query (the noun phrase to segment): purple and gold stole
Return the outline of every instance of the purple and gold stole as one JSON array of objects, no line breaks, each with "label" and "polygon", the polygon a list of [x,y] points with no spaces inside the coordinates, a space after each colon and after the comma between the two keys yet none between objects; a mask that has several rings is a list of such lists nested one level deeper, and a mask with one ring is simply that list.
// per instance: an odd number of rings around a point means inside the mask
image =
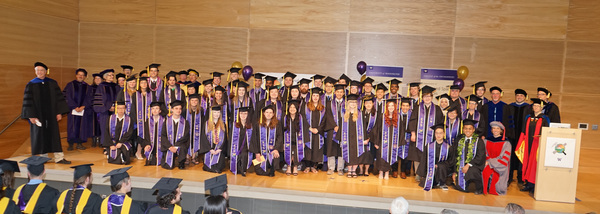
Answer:
[{"label": "purple and gold stole", "polygon": [[[188,108],[186,117],[189,121],[190,123],[190,127],[193,123],[194,130],[190,130],[190,145],[188,151],[188,155],[192,156],[193,153],[197,152],[200,148],[200,138],[201,124],[202,126],[201,119],[201,115],[199,112],[195,112]],[[191,118],[193,117],[195,118],[192,122]]]},{"label": "purple and gold stole", "polygon": [[[464,151],[467,150],[469,145],[465,143],[464,147],[462,149],[462,153],[460,163],[460,165],[457,171],[458,171],[458,185],[463,189],[461,190],[466,190],[466,182],[464,178],[465,174],[463,172],[462,174],[462,169],[465,165],[465,158],[466,160],[468,153]],[[474,143],[473,149],[472,153],[473,153],[472,157],[474,158],[476,155],[477,149],[477,145],[479,138],[478,136],[474,135],[472,138],[470,143]]]},{"label": "purple and gold stole", "polygon": [[[305,107],[305,115],[307,118],[309,126],[309,128],[313,128],[312,121],[312,111],[310,111],[308,106],[309,104],[307,103]],[[319,138],[319,149],[321,149],[324,144],[324,137],[322,136],[323,135],[317,134]],[[325,108],[324,108],[320,111],[320,115],[318,124],[315,125],[318,126],[319,126],[324,116],[325,110]],[[310,136],[311,141],[312,140],[314,134],[311,132],[309,132]],[[309,147],[307,148],[312,149],[312,143],[306,145]]]},{"label": "purple and gold stole", "polygon": [[458,135],[459,131],[460,121],[457,116],[457,118],[454,119],[454,121],[450,121],[450,120],[448,117],[446,123],[448,126],[446,129],[446,138],[449,144],[452,145],[455,139]]},{"label": "purple and gold stole", "polygon": [[426,182],[425,180],[424,190],[428,191],[432,188],[434,180],[435,168],[436,163],[438,163],[444,161],[448,158],[449,145],[445,139],[441,146],[440,156],[436,159],[438,159],[436,162],[435,152],[436,154],[436,141],[434,140],[434,141],[429,143],[427,148],[427,167],[428,167],[427,171]]},{"label": "purple and gold stole", "polygon": [[[261,125],[259,131],[260,137],[261,155],[265,156],[269,162],[269,163],[273,164],[273,155],[270,153],[274,150],[276,135],[276,127],[267,130],[267,128]],[[261,163],[261,167],[265,172],[266,170],[266,161]],[[270,147],[274,147],[271,150]]]},{"label": "purple and gold stole", "polygon": [[[234,102],[233,103],[232,110],[234,118],[235,117],[237,117],[238,113],[239,110],[236,108],[244,107],[248,107],[250,104],[250,98],[246,96],[247,97],[244,97],[242,102],[241,102],[238,100],[237,100]],[[236,120],[237,119],[233,119],[234,123]]]},{"label": "purple and gold stole", "polygon": [[157,81],[156,82],[157,88],[153,89],[151,87],[151,80],[149,77],[147,81],[148,83],[148,88],[152,91],[156,92],[156,100],[154,100],[154,98],[152,95],[152,93],[150,93],[150,100],[153,101],[159,101],[160,97],[160,94],[163,90],[163,84],[164,86],[162,79],[157,77]]},{"label": "purple and gold stole", "polygon": [[[136,107],[135,112],[136,110],[137,127],[138,127],[137,131],[138,137],[143,138],[145,133],[144,132],[144,128],[138,128],[140,127],[144,127],[144,123],[149,116],[150,118],[150,112],[149,108],[151,101],[152,103],[151,93],[148,92],[141,92],[137,91],[135,97],[136,95]],[[145,96],[147,102],[143,102]],[[143,94],[141,93],[146,93],[146,96],[141,95]]]},{"label": "purple and gold stole", "polygon": [[[335,124],[339,126],[340,124],[338,120],[338,111],[340,111],[340,115],[342,115],[342,118],[345,113],[345,99],[342,99],[340,106],[340,108],[339,110],[337,106],[337,102],[336,98],[333,98],[331,102],[332,102],[331,107],[335,123]],[[336,143],[340,143],[336,141],[337,134],[338,133],[334,131],[333,136],[333,141]]]},{"label": "purple and gold stole", "polygon": [[[119,141],[128,130],[130,122],[130,118],[126,115],[124,115],[121,131],[117,137],[117,133],[115,133],[116,127],[118,120],[115,113],[111,115],[109,121],[110,127],[110,133],[109,133],[112,139],[113,144],[116,144],[118,139]],[[117,155],[117,151],[116,149],[114,150],[110,150],[110,154],[111,158],[115,159]],[[123,145],[129,150],[131,146],[127,143],[129,142],[124,142]]]},{"label": "purple and gold stole", "polygon": [[[246,134],[245,142],[239,142],[240,130],[241,129],[235,126],[237,125],[233,125],[232,136],[230,152],[230,169],[233,174],[237,174],[237,160],[239,156],[241,153],[242,147],[241,143],[245,143],[248,148],[250,147],[250,140],[252,133],[252,129],[246,129],[245,136]],[[253,154],[249,152],[248,153],[248,160],[247,169],[251,166]]]},{"label": "purple and gold stole", "polygon": [[[480,120],[480,113],[476,110],[475,109],[473,116],[473,120],[477,121],[476,125],[475,123],[474,126],[476,128],[477,128]],[[462,117],[463,119],[467,119],[469,115],[469,114],[468,110],[466,110],[462,113]]]},{"label": "purple and gold stole", "polygon": [[127,89],[125,89],[124,94],[124,100],[126,107],[126,114],[129,115],[130,115],[131,111],[131,96],[127,91]]},{"label": "purple and gold stole", "polygon": [[[342,124],[342,132],[341,141],[342,155],[344,160],[348,163],[350,162],[349,145],[349,123],[352,119],[350,116],[347,121],[343,121]],[[358,110],[355,114],[358,114],[356,124],[356,130],[352,130],[356,135],[357,136],[357,140],[356,144],[357,148],[357,157],[362,155],[365,151],[365,149],[363,143],[363,139],[364,135],[363,128],[362,114],[360,114]]]},{"label": "purple and gold stole", "polygon": [[[144,153],[148,161],[149,159],[150,161],[152,151],[156,148],[156,162],[157,166],[162,164],[161,163],[163,154],[161,150],[161,137],[162,129],[164,122],[165,119],[161,116],[159,116],[158,125],[156,130],[155,128],[155,124],[154,117],[150,117],[148,123],[150,138],[150,144],[151,148],[150,151]],[[157,139],[155,141],[154,137],[155,135]]]},{"label": "purple and gold stole", "polygon": [[200,100],[200,104],[199,104],[200,106],[203,110],[204,111],[203,114],[206,115],[206,112],[209,106],[210,100],[210,94],[207,99],[203,96],[201,96]]},{"label": "purple and gold stole", "polygon": [[[418,129],[416,138],[416,147],[421,151],[423,151],[423,147],[425,143],[429,142],[430,139],[432,139],[434,130],[429,127],[436,125],[435,123],[436,109],[434,104],[432,102],[429,108],[429,112],[425,112],[425,107],[424,102],[419,103],[418,120]],[[425,114],[428,114],[428,121],[425,121]]]},{"label": "purple and gold stole", "polygon": [[[376,113],[374,114],[369,114],[369,121],[368,123],[366,132],[364,132],[364,135],[366,135],[370,134],[376,122],[377,115]],[[369,139],[369,143],[366,145],[361,145],[367,148],[366,149],[365,151],[370,151],[370,146],[368,145],[372,143],[371,139]],[[364,112],[363,113],[364,115]]]},{"label": "purple and gold stole", "polygon": [[[224,134],[225,134],[224,130],[223,130],[219,128],[217,137],[215,137],[215,130],[206,132],[206,135],[211,145],[212,150],[217,150],[221,148],[222,148],[224,141]],[[221,153],[215,154],[214,155],[209,152],[205,154],[204,160],[204,164],[208,166],[209,168],[213,166],[214,164],[218,163]],[[209,122],[213,122],[211,121],[207,121],[207,125]],[[213,147],[214,144],[214,149]]]},{"label": "purple and gold stole", "polygon": [[[285,117],[284,122],[284,126],[287,127],[289,123],[289,127],[288,129],[284,131],[284,137],[285,143],[284,141],[285,162],[289,165],[291,165],[291,159],[292,161],[291,153],[292,149],[291,146],[292,142],[291,135],[293,130],[292,125],[292,121],[288,122],[288,117]],[[298,114],[298,118],[297,119],[299,122],[299,131],[296,135],[297,158],[298,162],[302,161],[304,157],[304,146],[303,135],[302,114]]]},{"label": "purple and gold stole", "polygon": [[[179,118],[179,120],[177,130],[174,130],[174,123],[172,117],[167,117],[166,121],[167,125],[166,126],[167,138],[172,146],[174,146],[175,142],[179,140],[184,135],[185,127],[186,123],[185,125],[186,120],[182,117]],[[169,166],[169,167],[173,167],[173,163],[174,155],[169,149],[166,154],[166,161]],[[177,153],[178,155],[180,152],[179,147]]]},{"label": "purple and gold stole", "polygon": [[[391,157],[388,156],[390,148],[389,129],[390,128],[385,121],[382,121],[382,128],[383,126],[381,148],[380,147],[381,152],[381,156],[383,160],[390,164],[397,162],[398,158],[399,135],[400,123],[401,119],[398,119],[395,127],[392,126],[393,131],[392,132],[391,146],[392,148],[391,153]],[[385,120],[385,114],[384,114],[382,119]],[[401,116],[400,114],[399,117]]]},{"label": "purple and gold stole", "polygon": [[282,101],[273,102],[269,99],[265,101],[265,105],[263,106],[268,106],[272,104],[273,103],[275,103],[277,111],[277,116],[276,114],[278,121],[281,121],[282,111],[282,106],[283,106],[281,102]]},{"label": "purple and gold stole", "polygon": [[[405,131],[405,142],[407,142],[403,145],[399,145],[398,151],[401,159],[406,159],[408,155],[409,145],[410,140],[411,136],[411,132]],[[409,109],[407,113],[407,118],[404,124],[406,126],[402,127],[406,130],[408,126],[412,112],[413,111]],[[400,113],[399,117],[402,117],[402,113]]]},{"label": "purple and gold stole", "polygon": [[164,95],[164,96],[165,103],[168,107],[172,101],[173,102],[171,99],[170,93],[175,93],[175,96],[176,100],[181,100],[181,89],[179,86],[179,84],[176,84],[174,90],[172,90],[168,87],[166,87],[163,93]]}]

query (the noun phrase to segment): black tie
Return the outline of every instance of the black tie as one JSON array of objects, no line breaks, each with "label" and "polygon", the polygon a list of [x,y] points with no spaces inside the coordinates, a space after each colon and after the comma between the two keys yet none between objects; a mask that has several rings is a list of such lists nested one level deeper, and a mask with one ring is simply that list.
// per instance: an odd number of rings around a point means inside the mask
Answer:
[{"label": "black tie", "polygon": [[467,139],[465,142],[465,145],[469,145],[471,141],[471,139]]}]

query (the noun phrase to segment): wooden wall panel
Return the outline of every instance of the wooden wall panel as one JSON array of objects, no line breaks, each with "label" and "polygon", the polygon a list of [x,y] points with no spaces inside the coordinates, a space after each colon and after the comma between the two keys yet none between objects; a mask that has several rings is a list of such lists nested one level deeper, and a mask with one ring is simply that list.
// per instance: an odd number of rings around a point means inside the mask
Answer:
[{"label": "wooden wall panel", "polygon": [[23,10],[29,11],[35,13],[43,14],[55,17],[59,17],[74,20],[78,20],[79,14],[79,0],[0,0],[0,5]]},{"label": "wooden wall panel", "polygon": [[27,11],[0,6],[0,30],[0,42],[0,64],[25,65],[30,66],[36,61],[41,61],[46,63],[50,66],[61,66],[63,62],[64,58],[68,58],[69,66],[76,66],[76,61],[71,60],[77,57],[77,21],[67,19],[52,17]]},{"label": "wooden wall panel", "polygon": [[456,0],[429,0],[425,1],[403,0],[381,0],[377,1],[371,0],[352,0],[350,14],[349,31],[380,32],[388,32],[406,34],[445,35],[454,35],[454,25],[456,5]]},{"label": "wooden wall panel", "polygon": [[348,75],[352,78],[361,78],[356,71],[356,64],[361,60],[374,65],[404,66],[404,82],[416,80],[420,79],[420,68],[449,68],[451,64],[452,46],[452,38],[441,36],[417,36],[401,35],[379,34],[353,33],[350,36],[348,59]]},{"label": "wooden wall panel", "polygon": [[246,62],[248,32],[246,29],[224,28],[215,28],[184,26],[165,26],[157,25],[156,44],[156,62],[164,64],[163,69],[165,73],[169,70],[179,71],[184,69],[193,68],[202,73],[200,79],[201,80],[209,78],[208,73],[215,71],[225,73],[234,61]]},{"label": "wooden wall panel", "polygon": [[[525,89],[530,95],[530,97],[535,95],[534,91],[538,86],[542,86],[546,87],[556,95],[559,95],[561,82],[562,62],[564,46],[563,42],[555,41],[544,41],[504,39],[466,38],[458,37],[455,42],[454,53],[454,68],[465,64],[469,69],[470,73],[465,82],[468,86],[480,80],[488,80],[488,87],[496,85],[507,90],[507,94],[517,88]],[[472,90],[470,87],[466,90]]]},{"label": "wooden wall panel", "polygon": [[600,1],[578,0],[572,0],[570,1],[567,39],[578,40],[600,41],[600,16],[598,12],[600,9]]},{"label": "wooden wall panel", "polygon": [[350,0],[331,0],[327,1],[311,0],[253,0],[251,3],[251,9],[250,24],[252,28],[282,29],[299,30],[341,31],[348,31],[349,10]]},{"label": "wooden wall panel", "polygon": [[456,17],[456,28],[455,35],[460,36],[503,37],[537,38],[552,39],[564,39],[566,33],[568,10],[569,12],[569,0],[531,0],[525,1],[515,0],[493,1],[467,0],[459,0],[457,4]]},{"label": "wooden wall panel", "polygon": [[[563,88],[563,93],[592,93],[600,95],[600,75],[597,74],[600,70],[600,43],[594,42],[567,42],[567,49],[565,65],[565,72]],[[589,75],[594,74],[596,75]]]},{"label": "wooden wall panel", "polygon": [[188,0],[158,0],[156,3],[156,13],[157,17],[156,22],[160,24],[193,25],[224,27],[249,27],[250,5],[249,0],[214,1],[208,0],[196,0],[192,1]]},{"label": "wooden wall panel", "polygon": [[154,56],[153,42],[154,36],[154,25],[122,24],[82,23],[80,25],[80,61],[79,66],[87,69],[88,72],[95,73],[111,67],[119,72],[120,65],[125,64],[129,64],[136,68],[136,73],[140,71],[146,66],[153,62]]},{"label": "wooden wall panel", "polygon": [[[596,130],[591,130],[591,125],[596,124],[600,124],[600,112],[597,110],[600,105],[600,95],[597,94],[593,95],[562,95],[562,104],[560,110],[562,123],[570,123],[572,128],[576,128],[579,123],[589,123],[589,130],[583,131],[582,138],[582,147],[589,148],[600,148],[600,143],[597,142],[600,137],[600,131]],[[581,102],[587,102],[584,104]]]},{"label": "wooden wall panel", "polygon": [[297,73],[307,73],[311,74],[318,73],[325,75],[338,76],[345,71],[344,67],[346,48],[346,33],[320,32],[286,31],[266,30],[250,30],[250,41],[249,64],[253,66],[254,70],[260,72],[284,72],[289,71]]},{"label": "wooden wall panel", "polygon": [[137,0],[121,0],[117,1],[113,0],[80,0],[79,4],[80,6],[80,20],[83,22],[94,22],[117,23],[131,23],[148,24],[155,23],[156,17],[156,8],[155,1]]}]

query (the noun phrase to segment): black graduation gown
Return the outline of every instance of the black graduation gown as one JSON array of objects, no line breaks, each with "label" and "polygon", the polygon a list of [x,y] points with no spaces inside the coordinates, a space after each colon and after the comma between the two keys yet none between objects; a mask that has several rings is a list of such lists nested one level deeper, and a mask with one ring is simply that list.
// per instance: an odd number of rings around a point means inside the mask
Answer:
[{"label": "black graduation gown", "polygon": [[561,123],[561,121],[560,112],[558,107],[555,103],[551,102],[547,103],[549,104],[544,105],[542,112],[543,114],[547,115],[550,120],[550,122],[555,123]]},{"label": "black graduation gown", "polygon": [[[60,192],[56,189],[47,185],[46,185],[41,192],[37,202],[33,211],[33,213],[56,213],[56,198],[59,196]],[[26,205],[29,201],[36,189],[39,184],[34,185],[25,185],[21,191],[21,195]]]},{"label": "black graduation gown", "polygon": [[4,196],[7,197],[8,197],[12,199],[13,195],[15,191],[15,189],[9,188],[7,187],[4,191]]},{"label": "black graduation gown", "polygon": [[[486,156],[485,142],[479,137],[477,141],[477,150],[475,155],[470,162],[465,162],[465,165],[471,164],[467,172],[464,177],[466,183],[465,187],[468,189],[461,191],[465,191],[469,190],[469,184],[472,183],[475,185],[476,190],[483,190],[482,171],[485,166]],[[452,163],[453,171],[459,174],[456,170],[458,162],[458,146],[460,139],[466,138],[463,134],[458,136],[452,146],[452,154],[456,157],[451,159]],[[464,152],[466,152],[469,146],[465,144]],[[455,185],[455,188],[461,190],[459,186]],[[472,144],[475,140],[475,138],[471,138]],[[458,184],[457,180],[454,184]],[[467,153],[465,153],[465,157],[466,158]],[[461,168],[457,170],[462,170]],[[455,177],[458,179],[458,176]]]},{"label": "black graduation gown", "polygon": [[[321,111],[310,111],[310,119],[311,123],[309,128],[315,128],[319,131],[316,135],[309,131],[309,135],[306,135],[311,138],[309,139],[312,147],[309,154],[305,152],[305,160],[313,162],[323,162],[324,154],[324,150],[326,142],[325,135],[328,131],[333,129],[336,125],[331,114],[331,110],[326,108],[323,117],[321,118]],[[324,140],[323,146],[319,149],[319,136],[323,136]],[[309,117],[306,117],[308,122]]]},{"label": "black graduation gown", "polygon": [[370,145],[378,143],[377,142],[377,133],[375,129],[377,128],[377,119],[375,119],[375,123],[372,128],[370,132],[366,129],[368,129],[369,122],[371,118],[371,114],[369,113],[364,112],[360,115],[362,115],[363,127],[363,139],[365,140],[369,140],[368,144],[363,146],[365,152],[358,158],[359,164],[373,164],[374,160],[374,156],[372,154],[370,150],[372,146]]},{"label": "black graduation gown", "polygon": [[[137,93],[141,93],[141,101],[143,105],[141,108],[141,113],[144,115],[141,117],[147,119],[148,116],[151,116],[151,114],[147,99],[149,98],[147,93],[145,92],[137,92],[132,95],[131,104],[131,109],[130,116],[134,124],[137,124],[137,114],[138,114],[136,109],[138,108],[137,103],[138,98],[137,97]],[[146,93],[146,96],[142,95]],[[162,111],[162,106],[161,109]]]},{"label": "black graduation gown", "polygon": [[[376,158],[375,163],[378,170],[386,172],[391,170],[391,164],[395,164],[394,163],[390,163],[383,159],[382,158],[381,150],[382,146],[382,136],[381,136],[383,132],[383,123],[385,123],[386,122],[382,119],[382,120],[378,121],[377,125],[376,133],[379,133],[377,137],[377,141],[376,144],[379,148],[376,153]],[[391,144],[391,140],[393,135],[393,128],[398,128],[391,125],[387,127],[389,128],[388,132],[390,141],[389,146],[388,152],[388,156],[391,159],[393,147]]]},{"label": "black graduation gown", "polygon": [[[143,149],[147,146],[153,146],[152,150],[150,153],[150,158],[146,157],[146,161],[145,165],[156,165],[158,160],[157,151],[158,153],[158,146],[155,144],[157,143],[159,138],[161,138],[161,133],[158,132],[159,128],[158,126],[163,126],[163,124],[158,123],[160,122],[156,122],[153,124],[149,124],[151,120],[147,120],[144,124],[144,137],[141,143],[142,147],[142,151],[146,151]],[[150,133],[150,125],[153,125],[154,133]],[[146,152],[141,152],[144,153]]]},{"label": "black graduation gown", "polygon": [[[101,135],[101,131],[100,124],[99,124],[97,112],[92,108],[89,109],[89,111],[93,111],[92,114],[92,122],[93,120],[91,127],[92,125],[92,136],[95,137],[100,137]],[[92,85],[91,84],[90,91],[92,100],[94,96],[98,87],[98,85],[94,85],[96,84]]]},{"label": "black graduation gown", "polygon": [[[411,116],[408,129],[411,133],[414,131],[417,135],[418,131],[419,113],[419,105],[415,105],[412,110]],[[407,159],[413,161],[417,162],[421,160],[421,156],[423,152],[416,147],[416,142],[410,142],[409,147],[409,151]],[[443,123],[444,119],[444,115],[439,106],[432,103],[430,107],[425,109],[425,112],[429,112],[429,108],[435,107],[435,120],[433,124],[434,125],[438,124]],[[424,115],[425,119],[424,121],[428,121],[429,117],[427,113]],[[426,125],[425,126],[426,129],[430,129],[430,126]],[[432,134],[432,139],[434,139],[434,134]],[[416,135],[414,140],[417,140]],[[422,130],[425,131],[427,130]]]},{"label": "black graduation gown", "polygon": [[[146,214],[168,214],[173,213],[175,205],[169,205],[168,208],[162,208],[156,204],[155,205],[149,208],[146,212]],[[190,212],[182,209],[182,214],[190,214]]]},{"label": "black graduation gown", "polygon": [[[228,132],[224,130],[223,138],[223,142],[220,148],[215,144],[209,141],[206,131],[203,131],[201,137],[201,149],[198,153],[204,154],[206,159],[206,155],[211,155],[209,150],[216,150],[221,149],[218,161],[209,168],[207,165],[206,161],[203,166],[203,170],[210,172],[221,173],[226,165],[226,157],[228,145],[229,142],[227,138],[228,136]],[[208,126],[205,122],[205,127],[209,127]],[[208,123],[213,121],[207,121]]]},{"label": "black graduation gown", "polygon": [[[310,160],[311,157],[306,157],[313,153],[310,148],[305,144],[310,143],[309,131],[308,128],[309,126],[305,115],[302,115],[301,121],[299,121],[300,110],[296,115],[296,117],[293,122],[289,114],[285,116],[288,124],[284,124],[284,131],[291,131],[291,153],[292,161],[295,165],[299,163],[297,153],[298,155],[297,135],[300,134],[298,125],[301,125],[303,129],[302,138],[303,136],[304,152],[304,160]],[[286,154],[283,154],[284,160]],[[284,146],[285,144],[285,137],[284,139]],[[285,148],[283,151],[285,152]]]},{"label": "black graduation gown", "polygon": [[[440,185],[444,185],[448,176],[452,171],[452,166],[453,168],[452,161],[456,158],[451,146],[448,149],[448,155],[446,160],[440,162],[439,159],[441,152],[441,145],[436,142],[435,145],[435,163],[438,167],[434,171],[434,178],[433,185],[439,184]],[[424,150],[425,155],[422,155],[420,162],[421,163],[418,168],[416,174],[422,177],[421,182],[420,180],[419,186],[424,187],[425,185],[427,174],[429,168],[428,163],[428,155],[429,144],[425,144],[423,152]]]},{"label": "black graduation gown", "polygon": [[[227,207],[227,212],[225,213],[232,214],[242,214],[242,212],[241,212],[236,209],[229,207]],[[204,214],[203,211],[203,206],[200,206],[196,212],[194,213],[199,214]]]},{"label": "black graduation gown", "polygon": [[[256,174],[265,176],[275,172],[273,171],[280,169],[279,163],[281,158],[283,157],[283,122],[278,121],[275,134],[276,135],[273,150],[277,150],[280,156],[279,158],[274,158],[271,164],[266,156],[265,160],[267,163],[266,171],[261,168],[260,164],[254,166]],[[261,152],[260,131],[260,127],[259,123],[253,123],[253,129],[252,138],[250,146],[249,151],[254,154],[260,154]],[[267,129],[267,138],[269,138],[268,133]]]},{"label": "black graduation gown", "polygon": [[7,197],[2,197],[4,198],[0,198],[2,200],[8,200],[8,203],[6,207],[0,207],[0,210],[5,209],[4,214],[21,214],[21,210],[20,209],[14,202],[11,198]]},{"label": "black graduation gown", "polygon": [[[198,108],[197,112],[186,109],[184,112],[184,116],[189,126],[190,130],[189,140],[188,145],[188,149],[193,149],[192,153],[198,152],[200,150],[200,146],[202,139],[202,134],[204,131],[203,123],[204,124],[206,118],[204,118],[202,112],[204,111],[203,108],[199,107]],[[196,149],[195,147],[194,149],[193,140],[196,134],[199,138],[199,144]],[[197,117],[200,117],[199,122],[199,124],[194,123],[196,122]],[[192,111],[188,113],[187,114],[188,111]],[[196,128],[198,129],[196,132]]]},{"label": "black graduation gown", "polygon": [[[249,143],[251,139],[247,139],[246,134],[247,130],[245,126],[239,127],[238,146],[239,155],[237,155],[236,166],[237,164],[237,173],[244,173],[247,171],[248,161]],[[228,134],[229,138],[227,139],[232,139],[229,143],[234,143],[233,140],[233,127]],[[227,148],[232,148],[231,145]],[[232,153],[232,151],[229,152]],[[250,137],[251,138],[252,134]]]},{"label": "black graduation gown", "polygon": [[[486,118],[488,117],[484,117],[482,113],[480,111],[480,116],[475,132],[477,134],[480,136],[485,136],[486,132],[487,132],[486,127],[487,122]],[[462,118],[463,120],[466,119],[475,120],[474,115],[475,114],[471,114],[467,113],[467,117],[466,118]]]},{"label": "black graduation gown", "polygon": [[[102,198],[97,194],[95,193],[91,193],[88,200],[86,205],[85,205],[82,213],[87,214],[99,214],[100,212],[100,207],[102,202]],[[72,190],[69,190],[66,195],[64,203],[64,207],[62,211],[62,213],[75,213],[75,212],[83,190],[77,190],[75,191],[75,195],[73,199],[73,204],[71,209],[69,211],[69,205],[71,200]]]},{"label": "black graduation gown", "polygon": [[58,122],[55,117],[60,114],[65,114],[70,111],[60,88],[55,80],[47,77],[43,80],[36,78],[32,80],[26,85],[23,99],[21,119],[38,118],[42,125],[40,128],[36,124],[30,123],[31,151],[33,155],[50,153],[55,152],[62,152]]},{"label": "black graduation gown", "polygon": [[[350,114],[348,121],[348,128],[347,126],[348,134],[348,152],[349,156],[347,164],[352,165],[359,165],[358,151],[357,147],[358,139],[356,130],[357,122],[352,120],[352,114]],[[336,141],[337,139],[340,144],[340,157],[344,158],[343,157],[341,146],[342,140],[341,135],[342,137],[342,126],[340,126],[338,132],[339,133],[336,137]],[[361,113],[357,116],[362,117]],[[363,129],[363,132],[365,132],[365,129]],[[343,118],[342,116],[342,120],[343,122]],[[365,121],[362,122],[365,123]],[[365,153],[367,153],[366,150]]]},{"label": "black graduation gown", "polygon": [[[338,110],[337,115],[333,115],[334,114],[332,111],[332,120],[334,116],[338,118],[337,123],[334,122],[335,125],[327,134],[326,145],[327,143],[326,150],[326,155],[329,157],[340,157],[341,155],[341,149],[340,145],[333,140],[334,138],[334,130],[335,126],[339,126],[338,127],[338,132],[341,132],[341,124],[343,120],[343,117],[342,112],[338,107]],[[332,105],[337,105],[337,102],[335,98],[333,98],[328,109],[332,109]],[[344,101],[341,102],[344,103]]]},{"label": "black graduation gown", "polygon": [[[117,120],[115,128],[115,135],[117,139],[113,142],[111,135],[108,132],[104,133],[104,141],[102,142],[102,146],[105,147],[115,146],[119,143],[125,143],[130,141],[132,135],[134,134],[133,129],[133,124],[134,123],[130,122],[127,130],[121,137],[120,134],[122,130],[123,123],[128,116],[125,115],[122,120]],[[115,160],[109,156],[108,162],[115,164],[126,164],[126,165],[130,163],[130,153],[126,146],[122,145],[121,148],[117,149],[117,154]],[[110,131],[110,117],[108,117],[106,123],[105,130]]]},{"label": "black graduation gown", "polygon": [[[138,202],[132,199],[132,200],[129,212],[128,214],[144,214],[145,208]],[[110,203],[108,203],[108,206],[111,206],[112,210],[112,213],[122,213],[122,204],[121,206],[117,206],[113,205]],[[116,195],[122,195],[117,193],[116,193],[112,193]],[[106,197],[110,197],[110,194],[109,196]],[[100,207],[101,209],[103,208],[101,207]]]},{"label": "black graduation gown", "polygon": [[[172,120],[172,118],[168,116],[163,124],[161,135],[161,151],[163,152],[162,167],[168,169],[172,169],[179,166],[180,164],[184,164],[188,148],[189,134],[190,133],[188,121],[183,124],[179,124],[182,122],[174,123],[173,121],[173,132],[176,133],[180,125],[184,125],[184,133],[180,139],[176,140],[172,145],[168,138],[167,126],[168,120]],[[171,146],[179,147],[179,153],[174,153],[173,162],[172,166],[169,166],[166,161],[167,152]]]}]

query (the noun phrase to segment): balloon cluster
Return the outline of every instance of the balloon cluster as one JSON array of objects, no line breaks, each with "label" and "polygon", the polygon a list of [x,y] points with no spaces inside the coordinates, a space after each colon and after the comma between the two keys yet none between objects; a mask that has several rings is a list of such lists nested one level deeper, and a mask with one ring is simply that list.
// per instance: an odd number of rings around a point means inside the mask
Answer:
[{"label": "balloon cluster", "polygon": [[457,70],[457,79],[454,80],[453,85],[458,85],[460,88],[461,91],[463,89],[465,85],[464,80],[468,77],[469,73],[469,69],[465,66],[460,66]]},{"label": "balloon cluster", "polygon": [[241,62],[237,61],[233,63],[231,67],[234,68],[238,68],[242,70],[242,74],[243,78],[247,81],[253,76],[253,68],[249,65],[243,66],[243,64]]}]

